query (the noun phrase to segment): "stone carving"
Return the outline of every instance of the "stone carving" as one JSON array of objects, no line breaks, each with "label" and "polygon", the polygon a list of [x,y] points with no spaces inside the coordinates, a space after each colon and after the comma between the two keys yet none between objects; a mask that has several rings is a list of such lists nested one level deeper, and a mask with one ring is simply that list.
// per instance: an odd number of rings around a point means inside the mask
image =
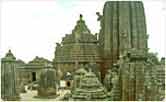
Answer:
[{"label": "stone carving", "polygon": [[98,16],[97,20],[101,22],[100,23],[101,29],[104,25],[104,20],[102,15],[98,12],[96,12],[97,17]]},{"label": "stone carving", "polygon": [[104,80],[104,84],[108,92],[111,91],[112,87],[112,81],[111,83],[112,77],[112,73],[110,69],[109,69],[106,75]]}]

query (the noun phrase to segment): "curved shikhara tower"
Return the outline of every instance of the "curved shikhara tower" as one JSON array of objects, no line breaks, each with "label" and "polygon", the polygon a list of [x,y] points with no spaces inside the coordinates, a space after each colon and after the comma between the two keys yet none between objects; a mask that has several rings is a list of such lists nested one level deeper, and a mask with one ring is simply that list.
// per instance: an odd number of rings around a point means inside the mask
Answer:
[{"label": "curved shikhara tower", "polygon": [[99,35],[99,40],[101,55],[103,59],[103,63],[102,65],[103,69],[103,73],[105,73],[106,69],[108,69],[108,67],[112,67],[113,63],[116,63],[120,56],[126,53],[128,49],[132,49],[141,50],[144,52],[146,52],[148,51],[147,40],[148,36],[147,36],[145,19],[145,15],[144,10],[143,3],[139,1],[114,1],[109,1],[105,3],[103,11],[103,16],[99,15],[99,19],[101,23],[101,29]]},{"label": "curved shikhara tower", "polygon": [[[141,100],[149,100],[147,101],[156,100],[162,100],[165,95],[163,90],[165,89],[164,75],[165,75],[162,61],[159,62],[156,56],[148,52],[148,45],[147,43],[148,37],[146,29],[146,25],[144,9],[142,1],[109,1],[105,3],[103,11],[103,15],[97,14],[99,16],[98,20],[100,20],[101,24],[101,29],[99,35],[100,54],[102,58],[101,71],[102,79],[109,77],[109,73],[106,73],[108,69],[116,73],[116,83],[111,82],[113,87],[111,90],[111,98],[109,99],[116,100],[130,101]],[[114,76],[107,80],[113,80]],[[107,81],[105,84],[107,88],[108,83]]]}]

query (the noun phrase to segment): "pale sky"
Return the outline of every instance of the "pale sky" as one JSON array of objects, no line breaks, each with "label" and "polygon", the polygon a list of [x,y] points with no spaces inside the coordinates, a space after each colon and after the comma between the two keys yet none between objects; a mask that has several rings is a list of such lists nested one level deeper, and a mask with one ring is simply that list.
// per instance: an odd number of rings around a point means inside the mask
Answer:
[{"label": "pale sky", "polygon": [[[93,34],[98,33],[100,28],[99,23],[97,20],[96,12],[102,12],[104,5],[105,0],[54,0],[37,0],[31,1],[24,0],[26,1],[15,0],[13,1],[11,0],[1,2],[1,12],[0,19],[1,17],[0,48],[0,54],[1,58],[4,57],[6,53],[10,48],[17,59],[21,59],[26,62],[30,61],[36,56],[43,57],[52,60],[54,57],[54,53],[56,45],[56,41],[60,43],[65,34],[70,34],[76,24],[76,22],[79,18],[79,13],[83,14],[83,19],[85,20],[88,27]],[[158,53],[158,57],[165,56],[165,36],[166,31],[164,28],[166,25],[164,16],[166,13],[165,9],[163,5],[163,2],[159,1],[145,1],[144,4],[146,16],[147,30],[149,37],[148,44],[151,52],[155,52]]]}]

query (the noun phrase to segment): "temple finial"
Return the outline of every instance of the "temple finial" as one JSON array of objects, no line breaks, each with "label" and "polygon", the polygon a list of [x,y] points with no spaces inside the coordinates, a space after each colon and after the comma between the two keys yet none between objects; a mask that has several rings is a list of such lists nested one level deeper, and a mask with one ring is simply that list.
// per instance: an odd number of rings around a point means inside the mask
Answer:
[{"label": "temple finial", "polygon": [[80,14],[80,20],[82,20],[83,16],[84,15]]},{"label": "temple finial", "polygon": [[11,49],[9,49],[8,52],[11,53]]}]

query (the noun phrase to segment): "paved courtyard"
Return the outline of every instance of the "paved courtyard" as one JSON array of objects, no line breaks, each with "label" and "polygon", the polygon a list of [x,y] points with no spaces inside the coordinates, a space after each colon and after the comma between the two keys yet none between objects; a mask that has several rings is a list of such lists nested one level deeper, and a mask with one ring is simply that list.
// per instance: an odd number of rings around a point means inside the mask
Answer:
[{"label": "paved courtyard", "polygon": [[35,90],[27,90],[27,92],[25,93],[21,93],[20,95],[21,99],[19,100],[24,101],[57,101],[62,99],[66,93],[70,92],[70,90],[60,90],[56,93],[60,95],[55,98],[51,99],[47,99],[35,98],[33,97],[37,95],[37,91]]}]

